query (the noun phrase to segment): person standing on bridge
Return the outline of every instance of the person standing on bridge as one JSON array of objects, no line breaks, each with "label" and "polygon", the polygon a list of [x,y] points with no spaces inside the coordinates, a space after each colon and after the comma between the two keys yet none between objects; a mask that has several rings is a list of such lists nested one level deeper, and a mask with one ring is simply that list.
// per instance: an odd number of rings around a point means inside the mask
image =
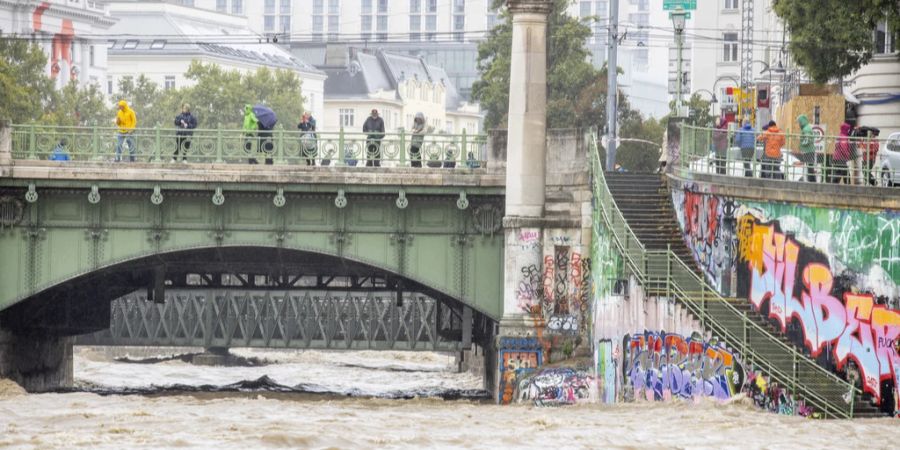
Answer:
[{"label": "person standing on bridge", "polygon": [[797,119],[801,129],[801,135],[799,143],[800,159],[806,165],[806,176],[807,182],[816,183],[816,173],[815,134],[808,118],[805,114],[800,114]]},{"label": "person standing on bridge", "polygon": [[[251,155],[255,153],[254,146],[254,142],[257,138],[258,124],[258,120],[250,104],[245,105],[242,129],[244,133],[244,149],[247,154]],[[259,164],[256,158],[252,157],[248,159],[248,163],[253,164]],[[257,150],[260,144],[257,141]]]},{"label": "person standing on bridge", "polygon": [[135,161],[136,146],[133,134],[136,127],[136,115],[125,100],[118,101],[118,109],[116,119],[116,124],[118,128],[115,162],[121,161],[121,156],[123,143],[127,143],[129,151],[129,158],[131,162]]},{"label": "person standing on bridge", "polygon": [[193,131],[197,126],[197,119],[190,113],[190,104],[184,103],[180,114],[174,120],[175,126],[179,129],[176,133],[176,148],[171,162],[177,162],[179,159],[179,151],[181,154],[181,161],[186,163],[187,152],[190,148],[191,143],[189,138],[193,135]]},{"label": "person standing on bridge", "polygon": [[778,127],[775,121],[770,121],[767,126],[765,132],[758,137],[757,140],[765,142],[764,152],[762,162],[762,169],[761,178],[778,179],[783,179],[783,175],[779,169],[782,159],[782,148],[785,143],[785,136]]},{"label": "person standing on bridge", "polygon": [[380,167],[381,157],[381,141],[385,135],[384,121],[379,115],[377,109],[372,109],[370,117],[366,119],[363,128],[363,133],[368,133],[366,146],[367,152],[367,159],[366,166],[371,167]]},{"label": "person standing on bridge", "polygon": [[713,148],[715,156],[714,162],[716,174],[721,175],[726,175],[726,169],[728,145],[728,123],[723,117],[713,132]]},{"label": "person standing on bridge", "polygon": [[741,129],[735,134],[735,144],[740,150],[744,168],[744,177],[754,177],[752,163],[755,153],[755,133],[749,120],[745,118]]},{"label": "person standing on bridge", "polygon": [[300,140],[300,149],[302,154],[306,156],[306,164],[309,166],[315,166],[316,164],[315,159],[317,151],[316,132],[316,122],[309,111],[303,113],[297,127],[301,131]]},{"label": "person standing on bridge", "polygon": [[422,156],[421,151],[424,141],[424,137],[426,130],[424,113],[420,112],[417,112],[414,119],[410,149],[411,167],[422,167]]}]

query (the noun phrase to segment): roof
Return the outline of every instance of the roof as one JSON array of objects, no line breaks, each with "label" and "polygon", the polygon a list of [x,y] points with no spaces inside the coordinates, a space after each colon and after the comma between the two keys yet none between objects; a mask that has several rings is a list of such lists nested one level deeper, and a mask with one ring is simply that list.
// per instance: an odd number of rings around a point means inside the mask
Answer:
[{"label": "roof", "polygon": [[379,91],[395,91],[395,95],[398,100],[400,95],[396,91],[400,83],[409,78],[444,85],[446,96],[445,106],[448,111],[455,111],[461,106],[462,100],[458,92],[443,68],[427,64],[423,59],[405,55],[390,53],[381,50],[355,49],[350,51],[351,55],[349,64],[340,66],[320,66],[329,75],[325,83],[325,96],[333,99],[356,98],[367,98]]},{"label": "roof", "polygon": [[114,11],[113,14],[119,21],[109,29],[108,33],[118,38],[110,41],[108,52],[110,56],[159,54],[164,55],[189,55],[208,56],[256,65],[287,69],[309,74],[324,75],[324,72],[296,57],[277,44],[262,42],[260,37],[232,23],[209,20],[202,21],[187,15],[181,15],[168,9],[147,11]]}]

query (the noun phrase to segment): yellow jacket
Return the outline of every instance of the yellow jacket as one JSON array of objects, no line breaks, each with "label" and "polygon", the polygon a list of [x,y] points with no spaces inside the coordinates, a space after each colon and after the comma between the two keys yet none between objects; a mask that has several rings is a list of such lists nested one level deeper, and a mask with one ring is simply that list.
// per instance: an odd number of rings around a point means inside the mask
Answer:
[{"label": "yellow jacket", "polygon": [[128,133],[133,131],[136,126],[136,116],[133,110],[130,108],[125,100],[121,100],[117,103],[122,108],[117,111],[116,122],[119,129],[119,133]]}]

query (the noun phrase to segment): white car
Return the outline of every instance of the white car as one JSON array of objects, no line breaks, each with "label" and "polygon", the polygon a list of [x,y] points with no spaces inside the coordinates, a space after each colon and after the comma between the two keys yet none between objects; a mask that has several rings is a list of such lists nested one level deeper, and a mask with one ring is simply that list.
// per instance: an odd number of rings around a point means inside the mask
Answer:
[{"label": "white car", "polygon": [[890,134],[884,145],[879,149],[875,164],[876,175],[880,186],[887,187],[894,185],[900,186],[900,132]]}]

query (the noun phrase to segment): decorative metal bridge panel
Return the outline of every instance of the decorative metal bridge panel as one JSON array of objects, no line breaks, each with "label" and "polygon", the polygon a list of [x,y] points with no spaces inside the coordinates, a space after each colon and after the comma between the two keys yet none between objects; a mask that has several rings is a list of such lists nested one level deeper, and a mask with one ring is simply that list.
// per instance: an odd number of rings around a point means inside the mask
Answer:
[{"label": "decorative metal bridge panel", "polygon": [[394,293],[345,293],[306,291],[285,291],[181,290],[168,292],[164,303],[149,302],[144,294],[130,294],[112,302],[111,327],[107,330],[79,337],[78,344],[90,345],[142,346],[262,347],[269,348],[404,350],[450,351],[463,349],[464,336],[472,335],[463,331],[464,314],[437,300],[419,294],[406,294],[399,303]]}]

